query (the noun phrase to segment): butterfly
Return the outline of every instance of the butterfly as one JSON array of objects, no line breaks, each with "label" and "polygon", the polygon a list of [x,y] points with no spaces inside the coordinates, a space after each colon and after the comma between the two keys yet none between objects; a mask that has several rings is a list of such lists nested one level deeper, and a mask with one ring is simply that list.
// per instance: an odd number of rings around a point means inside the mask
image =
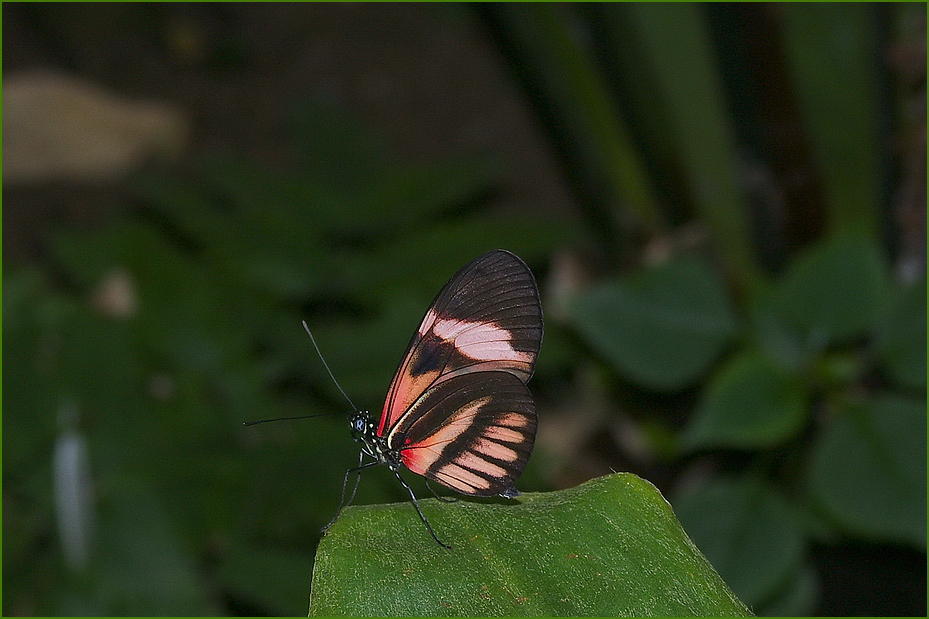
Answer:
[{"label": "butterfly", "polygon": [[532,376],[543,333],[542,311],[534,276],[520,258],[505,250],[494,250],[477,257],[454,274],[437,295],[412,338],[390,384],[380,416],[376,422],[368,411],[358,410],[350,415],[351,437],[362,445],[358,466],[347,471],[343,484],[341,512],[348,477],[361,471],[374,465],[386,465],[409,493],[417,513],[436,543],[449,548],[438,538],[420,508],[413,491],[399,474],[402,467],[466,496],[518,497],[514,482],[523,471],[533,446],[538,423],[534,403],[526,384]]}]

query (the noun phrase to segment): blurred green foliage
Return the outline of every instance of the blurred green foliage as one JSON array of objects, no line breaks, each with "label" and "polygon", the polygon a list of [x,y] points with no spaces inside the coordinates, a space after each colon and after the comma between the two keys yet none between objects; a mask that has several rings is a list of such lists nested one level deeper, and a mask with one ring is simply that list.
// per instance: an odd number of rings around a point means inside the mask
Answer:
[{"label": "blurred green foliage", "polygon": [[[45,614],[214,614],[226,611],[219,591],[240,603],[275,615],[304,613],[317,533],[335,511],[342,475],[358,455],[341,414],[345,409],[299,323],[306,317],[347,393],[375,410],[406,342],[432,296],[450,274],[470,258],[491,248],[508,247],[532,263],[572,237],[565,224],[474,211],[496,168],[490,161],[471,159],[416,166],[395,164],[369,144],[354,124],[329,106],[310,104],[294,113],[293,128],[307,167],[281,172],[221,154],[203,161],[199,175],[188,182],[159,172],[140,175],[134,184],[144,209],[91,232],[58,231],[52,240],[54,273],[5,265],[4,316],[7,377],[4,470],[5,578],[7,611]],[[76,426],[87,444],[93,487],[78,490],[93,494],[96,550],[75,577],[66,574],[55,540],[49,456],[64,432]],[[333,418],[244,429],[242,421],[316,413],[338,413]],[[363,485],[359,501],[403,500],[391,481]],[[65,400],[77,408],[78,422],[65,426],[55,419]]]},{"label": "blurred green foliage", "polygon": [[[583,221],[501,214],[481,207],[506,162],[474,157],[415,165],[394,163],[390,150],[340,109],[309,103],[296,110],[288,132],[301,165],[281,171],[226,153],[203,156],[188,176],[151,171],[133,180],[138,208],[92,231],[57,230],[47,239],[51,260],[41,265],[3,264],[4,388],[3,522],[4,614],[303,614],[319,531],[336,510],[343,473],[358,457],[342,416],[241,428],[245,420],[346,411],[299,324],[306,318],[342,386],[356,403],[376,411],[402,350],[432,296],[455,269],[485,250],[500,247],[516,252],[541,276],[552,254],[568,250],[593,258],[592,284],[568,291],[563,310],[549,312],[534,393],[558,392],[593,365],[615,409],[643,410],[674,397],[688,403],[685,421],[674,422],[657,409],[635,420],[678,481],[671,500],[683,527],[737,596],[758,614],[810,614],[821,596],[810,548],[852,539],[926,549],[926,288],[924,266],[916,282],[898,279],[887,188],[895,180],[884,163],[888,128],[880,116],[889,105],[878,60],[889,36],[906,37],[906,23],[925,18],[925,5],[776,5],[777,9],[667,4],[485,5],[476,10],[539,112],[583,208]],[[802,170],[814,177],[805,198],[762,205],[747,186],[744,150],[774,171]],[[390,475],[370,471],[359,489],[356,504],[405,501],[405,494]],[[55,488],[85,497],[92,528],[67,529],[82,518],[56,512]],[[520,488],[546,489],[535,457]],[[760,52],[737,47],[755,40],[772,66],[742,68]],[[697,243],[680,242],[682,228],[700,230]],[[359,584],[345,579],[324,584],[350,591]],[[877,11],[895,27],[880,31]],[[89,540],[90,553],[80,555],[80,536]]]}]

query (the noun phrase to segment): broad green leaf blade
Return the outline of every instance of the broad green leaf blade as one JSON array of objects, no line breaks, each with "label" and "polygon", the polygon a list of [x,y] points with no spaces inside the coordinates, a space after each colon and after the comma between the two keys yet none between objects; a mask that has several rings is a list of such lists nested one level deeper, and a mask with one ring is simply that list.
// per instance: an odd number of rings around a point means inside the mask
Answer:
[{"label": "broad green leaf blade", "polygon": [[864,405],[849,407],[827,427],[813,448],[809,486],[811,494],[835,519],[860,536],[877,540],[901,541],[926,549],[926,401],[886,395]]},{"label": "broad green leaf blade", "polygon": [[745,353],[730,361],[711,382],[703,399],[682,439],[684,446],[689,449],[711,446],[721,446],[747,449],[772,447],[787,440],[799,431],[805,420],[806,394],[802,383],[794,376],[757,353]]},{"label": "broad green leaf blade", "polygon": [[871,240],[856,235],[836,236],[812,248],[797,259],[779,286],[776,302],[780,314],[820,347],[850,339],[863,334],[876,322],[884,298],[886,282],[885,267],[881,253]]},{"label": "broad green leaf blade", "polygon": [[694,260],[676,260],[616,282],[606,283],[578,297],[572,309],[572,322],[587,342],[620,372],[642,386],[663,391],[673,391],[690,385],[704,374],[736,332],[737,322],[722,281],[707,265]]},{"label": "broad green leaf blade", "polygon": [[613,474],[564,491],[526,494],[510,504],[483,504],[465,500],[445,505],[433,499],[421,501],[424,512],[440,538],[454,549],[442,549],[428,535],[410,503],[347,508],[318,548],[310,602],[310,615],[511,616],[548,615],[748,615],[748,610],[730,591],[685,534],[664,498],[651,484],[631,474]]},{"label": "broad green leaf blade", "polygon": [[797,573],[803,561],[804,552],[803,533],[789,505],[777,492],[763,481],[752,477],[745,477],[740,479],[711,481],[683,492],[674,501],[675,509],[687,531],[725,577],[739,597],[753,608],[775,598]]}]

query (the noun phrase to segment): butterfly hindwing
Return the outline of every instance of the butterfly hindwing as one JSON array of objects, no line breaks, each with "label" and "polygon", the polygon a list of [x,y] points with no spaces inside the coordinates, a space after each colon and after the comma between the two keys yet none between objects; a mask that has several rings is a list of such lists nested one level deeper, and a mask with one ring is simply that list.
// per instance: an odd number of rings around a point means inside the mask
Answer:
[{"label": "butterfly hindwing", "polygon": [[507,251],[497,250],[480,256],[459,270],[440,291],[413,337],[391,383],[377,429],[378,436],[386,436],[424,392],[437,383],[470,373],[494,371],[509,373],[524,384],[531,377],[541,342],[542,330],[542,315],[537,289],[531,272],[519,258]]},{"label": "butterfly hindwing", "polygon": [[413,472],[467,495],[489,496],[502,494],[512,497],[519,493],[513,487],[513,481],[521,472],[532,449],[537,423],[533,400],[525,384],[512,373],[500,371],[461,374],[437,383],[426,391],[400,419],[387,437],[389,448],[397,451],[403,464]]}]

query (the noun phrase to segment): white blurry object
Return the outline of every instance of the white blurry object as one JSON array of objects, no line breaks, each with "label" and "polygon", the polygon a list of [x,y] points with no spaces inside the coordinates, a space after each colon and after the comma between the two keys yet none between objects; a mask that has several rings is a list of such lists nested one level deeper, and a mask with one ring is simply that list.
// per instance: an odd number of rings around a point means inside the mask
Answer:
[{"label": "white blurry object", "polygon": [[112,181],[149,158],[173,158],[179,156],[188,143],[188,123],[182,111],[172,104],[128,99],[107,91],[97,85],[58,73],[37,70],[3,77],[3,119],[3,182],[15,183],[67,180],[76,181]]},{"label": "white blurry object", "polygon": [[93,294],[93,305],[100,313],[113,318],[123,319],[132,317],[138,309],[138,294],[134,278],[125,268],[115,267],[105,273],[98,284]]},{"label": "white blurry object", "polygon": [[82,433],[76,429],[76,409],[71,403],[63,403],[59,411],[60,424],[62,428],[54,448],[54,497],[59,535],[66,564],[73,570],[80,570],[86,565],[90,549],[93,525],[93,505],[92,486],[87,445]]}]

